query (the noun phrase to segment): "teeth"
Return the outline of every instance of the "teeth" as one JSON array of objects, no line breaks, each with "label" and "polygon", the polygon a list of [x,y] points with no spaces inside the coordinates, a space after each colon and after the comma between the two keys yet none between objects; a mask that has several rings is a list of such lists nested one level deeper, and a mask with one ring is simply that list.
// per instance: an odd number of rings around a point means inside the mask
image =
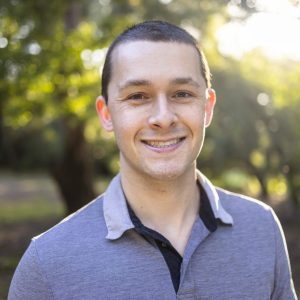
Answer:
[{"label": "teeth", "polygon": [[145,141],[145,143],[153,147],[162,148],[177,144],[179,141],[180,143],[180,138],[175,138],[177,139],[173,139],[168,141]]}]

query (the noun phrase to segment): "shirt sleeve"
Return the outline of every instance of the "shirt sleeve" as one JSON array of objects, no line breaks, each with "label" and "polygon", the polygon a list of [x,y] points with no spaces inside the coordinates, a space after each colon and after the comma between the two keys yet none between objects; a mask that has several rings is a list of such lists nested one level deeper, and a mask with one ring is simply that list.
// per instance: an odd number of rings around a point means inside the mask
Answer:
[{"label": "shirt sleeve", "polygon": [[274,287],[271,300],[293,300],[297,299],[292,278],[289,257],[286,243],[283,231],[280,222],[277,217],[273,210],[272,211],[275,236],[275,278]]},{"label": "shirt sleeve", "polygon": [[35,300],[39,299],[47,300],[54,299],[53,295],[49,286],[45,275],[41,268],[41,266],[35,246],[35,242],[33,240],[24,254],[15,272],[9,289],[8,300]]}]

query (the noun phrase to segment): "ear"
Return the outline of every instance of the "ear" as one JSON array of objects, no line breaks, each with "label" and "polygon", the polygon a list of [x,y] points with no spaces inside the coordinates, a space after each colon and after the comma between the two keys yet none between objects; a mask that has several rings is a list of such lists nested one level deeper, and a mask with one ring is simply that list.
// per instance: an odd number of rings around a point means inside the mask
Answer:
[{"label": "ear", "polygon": [[208,127],[210,124],[212,120],[214,107],[216,102],[216,95],[215,91],[211,88],[207,88],[206,91],[206,98],[205,111],[206,115],[205,120],[205,127]]},{"label": "ear", "polygon": [[113,131],[113,126],[109,109],[103,96],[99,96],[96,101],[96,108],[99,119],[102,126],[105,130],[109,132]]}]

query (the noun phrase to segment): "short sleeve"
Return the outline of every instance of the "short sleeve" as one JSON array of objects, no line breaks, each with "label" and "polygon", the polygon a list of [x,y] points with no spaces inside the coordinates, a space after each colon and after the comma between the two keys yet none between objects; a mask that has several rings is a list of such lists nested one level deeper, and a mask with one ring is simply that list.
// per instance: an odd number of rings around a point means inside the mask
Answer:
[{"label": "short sleeve", "polygon": [[271,210],[274,225],[275,241],[275,278],[274,287],[271,300],[292,300],[297,299],[292,278],[290,265],[287,247],[283,231],[280,222],[277,217],[273,210]]},{"label": "short sleeve", "polygon": [[39,299],[48,300],[53,300],[54,298],[46,279],[46,277],[42,270],[37,253],[34,240],[33,240],[24,254],[15,272],[9,289],[8,300],[35,300]]}]

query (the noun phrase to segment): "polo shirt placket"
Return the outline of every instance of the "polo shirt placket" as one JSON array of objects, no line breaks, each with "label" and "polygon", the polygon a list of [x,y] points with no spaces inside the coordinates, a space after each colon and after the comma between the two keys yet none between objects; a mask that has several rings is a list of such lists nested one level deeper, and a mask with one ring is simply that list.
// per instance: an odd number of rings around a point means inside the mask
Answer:
[{"label": "polo shirt placket", "polygon": [[181,276],[179,289],[177,293],[177,299],[183,300],[188,299],[195,299],[196,295],[195,285],[193,273],[193,267],[190,262],[191,262],[191,258],[193,254],[203,241],[207,238],[209,234],[213,234],[207,229],[199,217],[195,223],[192,230],[191,235],[188,242],[185,250],[181,267]]},{"label": "polo shirt placket", "polygon": [[[136,231],[142,236],[149,241],[155,246],[157,246],[164,258],[166,263],[168,266],[172,280],[174,288],[177,294],[179,288],[180,280],[185,273],[184,271],[181,276],[182,266],[182,262],[183,258],[166,238],[159,233],[143,225],[130,206],[126,198],[129,215],[131,220],[134,225]],[[191,255],[206,237],[209,233],[214,232],[217,228],[217,220],[214,216],[209,200],[205,191],[202,186],[197,182],[199,187],[200,195],[199,202],[200,200],[200,205],[199,214],[194,226],[196,231],[195,236],[195,242],[200,237],[199,243],[195,245],[195,249],[192,249]],[[190,233],[193,234],[193,227]],[[198,231],[202,234],[199,235]],[[196,227],[200,227],[198,230]]]}]

